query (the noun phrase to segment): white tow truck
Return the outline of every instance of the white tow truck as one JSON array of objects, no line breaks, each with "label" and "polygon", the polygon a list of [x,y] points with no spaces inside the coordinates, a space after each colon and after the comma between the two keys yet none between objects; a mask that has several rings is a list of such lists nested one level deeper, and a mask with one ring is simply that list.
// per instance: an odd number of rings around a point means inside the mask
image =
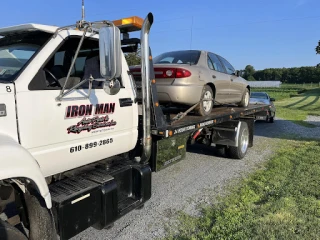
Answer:
[{"label": "white tow truck", "polygon": [[[59,27],[34,24],[19,25],[0,29],[0,224],[0,239],[20,240],[25,239],[69,239],[91,226],[101,229],[111,226],[113,222],[135,208],[141,207],[151,196],[151,173],[185,158],[187,143],[213,144],[228,156],[240,159],[244,157],[248,147],[252,147],[254,114],[270,106],[257,106],[245,108],[223,106],[214,110],[210,116],[204,117],[180,114],[178,118],[163,109],[158,102],[151,55],[148,37],[153,20],[153,16],[150,12],[145,19],[134,17],[112,21],[89,22],[82,20],[71,26]],[[137,88],[123,53],[136,50],[141,44],[142,85]],[[141,31],[141,39],[129,38],[129,32]]]}]

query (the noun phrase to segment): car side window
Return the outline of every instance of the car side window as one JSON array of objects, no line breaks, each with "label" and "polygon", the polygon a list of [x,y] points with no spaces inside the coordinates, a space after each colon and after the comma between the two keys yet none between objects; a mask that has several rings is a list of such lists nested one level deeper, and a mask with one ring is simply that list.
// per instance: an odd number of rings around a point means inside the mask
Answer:
[{"label": "car side window", "polygon": [[[212,69],[217,71],[225,73],[225,71],[220,61],[216,55],[212,53],[208,53],[208,59],[210,59],[212,63],[213,67],[212,65],[213,68]],[[208,63],[209,65],[209,62]],[[210,69],[210,66],[209,67]]]},{"label": "car side window", "polygon": [[[100,74],[99,51],[99,41],[94,39],[86,38],[84,40],[71,72],[69,79],[66,83],[66,78],[72,62],[75,56],[76,51],[81,37],[71,37],[66,40],[63,43],[49,59],[30,83],[29,88],[31,90],[55,90],[60,89],[66,84],[66,88],[69,89],[79,83],[83,80],[87,79],[91,76],[94,78],[102,78]],[[93,81],[92,88],[102,88],[102,83],[104,82]],[[80,86],[79,89],[89,89],[89,81]]]},{"label": "car side window", "polygon": [[225,67],[226,70],[228,74],[233,75],[234,75],[235,71],[235,69],[233,67],[227,60],[220,56],[218,56],[221,61]]},{"label": "car side window", "polygon": [[208,66],[211,70],[215,70],[215,69],[211,60],[208,55],[207,60]]}]

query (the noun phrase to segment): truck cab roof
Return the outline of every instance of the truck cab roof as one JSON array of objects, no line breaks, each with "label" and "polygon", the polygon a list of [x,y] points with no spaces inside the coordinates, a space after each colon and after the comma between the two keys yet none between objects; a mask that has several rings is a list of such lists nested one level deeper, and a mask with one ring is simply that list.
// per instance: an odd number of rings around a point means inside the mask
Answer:
[{"label": "truck cab roof", "polygon": [[13,33],[14,32],[20,32],[37,31],[41,31],[54,34],[53,33],[59,28],[56,26],[46,25],[30,23],[25,24],[19,25],[18,25],[1,28],[0,29],[0,36],[5,36]]}]

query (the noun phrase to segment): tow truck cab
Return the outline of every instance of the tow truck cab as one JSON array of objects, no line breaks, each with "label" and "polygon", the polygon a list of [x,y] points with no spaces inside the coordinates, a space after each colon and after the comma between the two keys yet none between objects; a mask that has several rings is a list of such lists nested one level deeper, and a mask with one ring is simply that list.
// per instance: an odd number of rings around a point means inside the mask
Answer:
[{"label": "tow truck cab", "polygon": [[[22,223],[30,230],[30,239],[43,239],[43,235],[52,239],[56,230],[61,239],[67,239],[93,225],[97,228],[102,229],[127,212],[144,203],[151,195],[151,170],[149,166],[129,160],[128,154],[138,143],[138,105],[135,100],[136,95],[133,80],[129,73],[129,69],[121,48],[120,34],[123,34],[123,47],[136,49],[137,44],[127,44],[134,42],[128,39],[129,32],[140,30],[143,38],[141,45],[148,49],[148,35],[153,19],[151,12],[145,20],[135,17],[113,21],[90,22],[80,21],[75,25],[60,28],[53,26],[34,24],[19,25],[0,29],[0,149],[2,153],[0,175],[0,212],[6,221],[14,225]],[[8,203],[22,203],[16,208],[17,214],[10,216],[6,211]],[[0,234],[12,234],[3,227],[0,221]],[[146,157],[150,155],[150,150],[144,151]],[[13,218],[18,216],[19,221],[13,222]],[[145,59],[149,61],[149,52]],[[39,216],[43,221],[39,223]]]}]

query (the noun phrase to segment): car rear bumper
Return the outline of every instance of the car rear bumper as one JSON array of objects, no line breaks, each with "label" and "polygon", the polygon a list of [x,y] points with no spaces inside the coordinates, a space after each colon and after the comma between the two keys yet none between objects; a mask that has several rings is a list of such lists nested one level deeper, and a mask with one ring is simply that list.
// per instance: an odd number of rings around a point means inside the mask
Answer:
[{"label": "car rear bumper", "polygon": [[263,111],[255,114],[255,119],[258,120],[266,120],[271,117],[274,117],[275,115],[275,111],[269,110],[265,111]]},{"label": "car rear bumper", "polygon": [[157,85],[157,89],[159,101],[161,103],[178,103],[182,104],[191,105],[195,104],[200,101],[203,86],[193,85],[186,86],[164,85]]}]

